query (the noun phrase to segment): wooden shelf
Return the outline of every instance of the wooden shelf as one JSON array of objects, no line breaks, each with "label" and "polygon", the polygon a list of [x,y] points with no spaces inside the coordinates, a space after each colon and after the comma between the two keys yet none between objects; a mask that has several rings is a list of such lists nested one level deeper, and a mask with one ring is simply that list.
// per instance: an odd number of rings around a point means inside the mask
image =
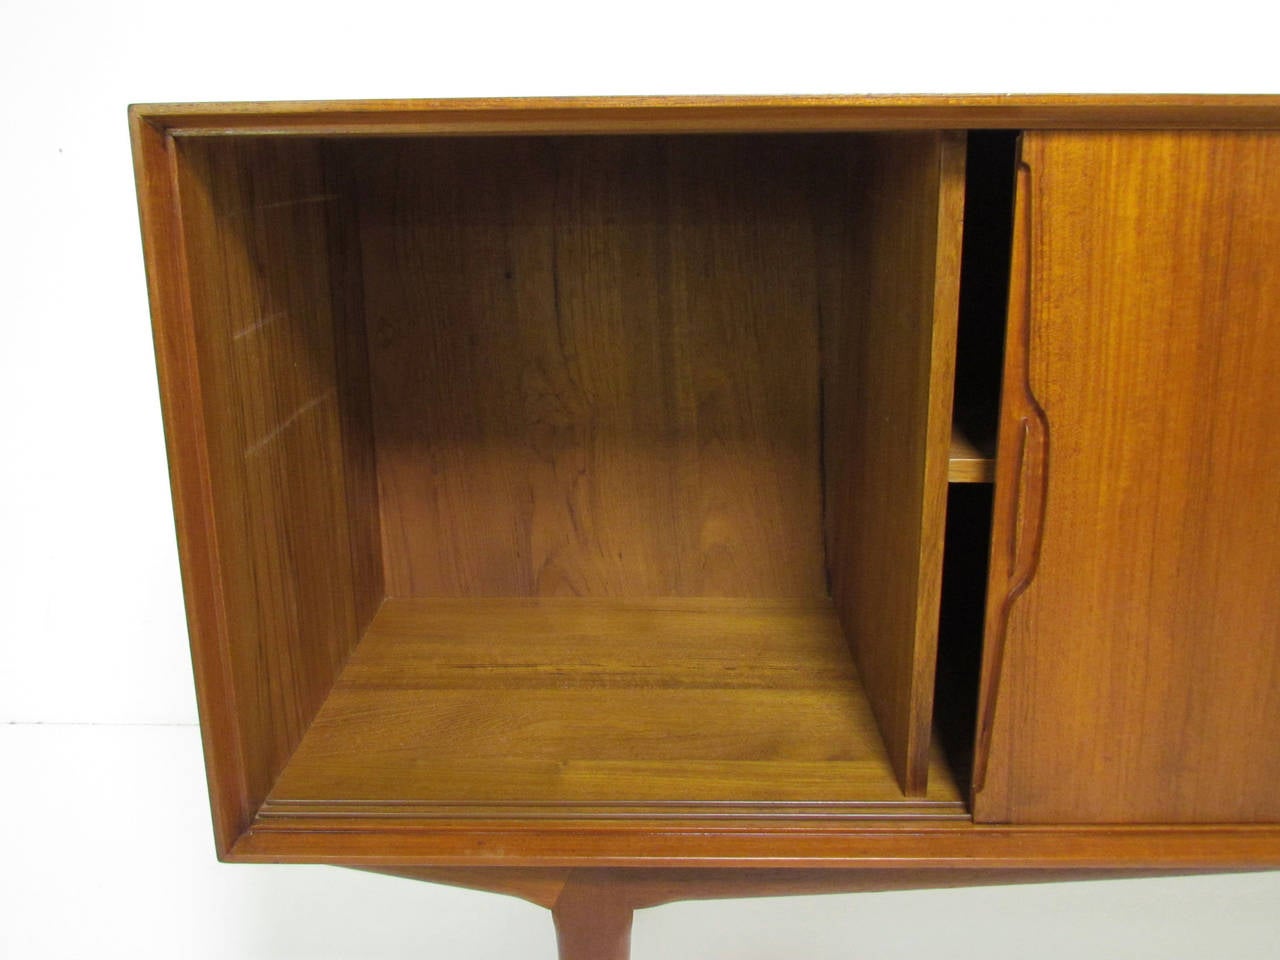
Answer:
[{"label": "wooden shelf", "polygon": [[696,599],[628,601],[577,599],[386,600],[268,798],[260,815],[507,816],[633,814],[641,810],[686,815],[762,814],[898,817],[964,817],[962,796],[951,774],[935,754],[926,797],[909,799],[901,792],[829,600]]},{"label": "wooden shelf", "polygon": [[976,445],[957,428],[953,428],[950,441],[948,480],[953,483],[990,483],[994,481],[995,463],[994,452]]}]

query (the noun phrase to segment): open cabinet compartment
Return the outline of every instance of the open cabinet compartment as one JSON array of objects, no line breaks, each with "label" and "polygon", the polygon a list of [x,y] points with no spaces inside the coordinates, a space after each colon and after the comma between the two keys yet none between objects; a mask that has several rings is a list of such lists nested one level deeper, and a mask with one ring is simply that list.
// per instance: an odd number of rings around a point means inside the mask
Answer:
[{"label": "open cabinet compartment", "polygon": [[175,185],[193,359],[192,409],[166,396],[168,418],[189,417],[204,445],[221,620],[193,642],[216,646],[223,703],[202,691],[206,730],[219,728],[250,817],[732,816],[965,817],[962,791],[930,738],[947,483],[964,190],[964,134],[924,134],[327,138],[292,136],[185,136],[177,139]]}]

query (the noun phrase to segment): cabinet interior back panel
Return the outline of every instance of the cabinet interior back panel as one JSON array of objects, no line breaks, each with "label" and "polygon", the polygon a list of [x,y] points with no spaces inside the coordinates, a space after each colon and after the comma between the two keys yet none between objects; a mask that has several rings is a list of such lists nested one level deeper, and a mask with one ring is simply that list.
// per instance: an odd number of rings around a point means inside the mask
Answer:
[{"label": "cabinet interior back panel", "polygon": [[819,425],[819,252],[833,199],[823,138],[703,137],[583,137],[363,141],[349,158],[356,175],[387,590],[390,596],[825,596]]}]

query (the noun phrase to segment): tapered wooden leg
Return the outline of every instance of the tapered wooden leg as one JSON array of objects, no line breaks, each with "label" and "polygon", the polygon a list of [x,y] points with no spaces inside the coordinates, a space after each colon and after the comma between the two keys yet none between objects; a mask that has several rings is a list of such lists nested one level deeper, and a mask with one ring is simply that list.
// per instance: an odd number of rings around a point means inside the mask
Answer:
[{"label": "tapered wooden leg", "polygon": [[571,876],[551,909],[557,935],[560,960],[629,960],[633,910],[622,887],[604,880],[580,878]]}]

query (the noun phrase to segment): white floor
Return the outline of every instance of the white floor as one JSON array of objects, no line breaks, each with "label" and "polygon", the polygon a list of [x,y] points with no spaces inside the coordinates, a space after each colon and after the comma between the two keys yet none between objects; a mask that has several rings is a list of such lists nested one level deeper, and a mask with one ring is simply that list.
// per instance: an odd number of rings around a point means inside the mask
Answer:
[{"label": "white floor", "polygon": [[[335,868],[221,865],[213,857],[197,730],[192,726],[11,724],[0,727],[0,959],[27,960],[74,958],[155,960],[358,960],[424,958],[553,960],[556,951],[548,913],[513,898],[440,887]],[[884,960],[930,956],[981,960],[1122,957],[1136,960],[1273,959],[1280,954],[1280,873],[1241,876],[1085,883],[1012,888],[691,903],[640,911],[635,919],[634,960],[794,960]]]}]

